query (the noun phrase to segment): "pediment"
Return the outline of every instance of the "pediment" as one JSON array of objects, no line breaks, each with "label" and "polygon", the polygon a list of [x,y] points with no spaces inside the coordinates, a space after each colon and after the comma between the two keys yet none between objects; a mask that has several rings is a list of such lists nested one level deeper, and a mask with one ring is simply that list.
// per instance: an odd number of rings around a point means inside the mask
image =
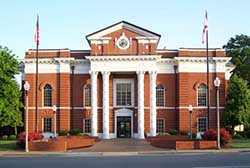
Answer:
[{"label": "pediment", "polygon": [[104,40],[108,40],[111,38],[106,36],[112,33],[123,29],[137,34],[139,39],[141,38],[145,38],[157,40],[162,36],[158,34],[143,28],[133,24],[129,23],[125,21],[120,21],[122,22],[119,22],[107,27],[95,32],[88,35],[86,37],[90,44],[91,39],[92,40],[99,40],[97,39]]}]

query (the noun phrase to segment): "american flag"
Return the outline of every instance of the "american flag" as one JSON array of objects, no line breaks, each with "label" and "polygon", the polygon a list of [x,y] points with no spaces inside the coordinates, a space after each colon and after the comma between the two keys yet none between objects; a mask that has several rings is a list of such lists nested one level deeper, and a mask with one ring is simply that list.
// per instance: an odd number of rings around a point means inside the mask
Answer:
[{"label": "american flag", "polygon": [[37,20],[35,33],[34,38],[35,41],[37,46],[39,45],[39,17],[37,14]]},{"label": "american flag", "polygon": [[205,13],[205,18],[203,30],[202,37],[202,44],[204,44],[205,40],[205,38],[208,38],[204,36],[206,36],[206,32],[208,31],[208,23],[207,10]]}]

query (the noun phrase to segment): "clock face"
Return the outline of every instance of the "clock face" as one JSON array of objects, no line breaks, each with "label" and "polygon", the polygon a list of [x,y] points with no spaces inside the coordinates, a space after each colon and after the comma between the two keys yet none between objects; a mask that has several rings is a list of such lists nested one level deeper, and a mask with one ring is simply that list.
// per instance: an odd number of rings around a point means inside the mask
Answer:
[{"label": "clock face", "polygon": [[119,46],[122,48],[126,48],[128,44],[128,41],[125,39],[121,39],[119,42]]},{"label": "clock face", "polygon": [[129,39],[124,35],[126,34],[122,34],[118,40],[117,40],[116,44],[118,48],[124,50],[129,48],[130,42],[129,44]]}]

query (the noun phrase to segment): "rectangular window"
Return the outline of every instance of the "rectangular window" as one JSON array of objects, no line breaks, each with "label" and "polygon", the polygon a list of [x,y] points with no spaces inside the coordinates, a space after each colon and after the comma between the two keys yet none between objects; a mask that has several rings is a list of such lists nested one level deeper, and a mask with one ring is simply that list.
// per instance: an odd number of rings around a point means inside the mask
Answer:
[{"label": "rectangular window", "polygon": [[83,132],[86,133],[90,133],[91,131],[91,120],[89,119],[84,119],[83,122]]},{"label": "rectangular window", "polygon": [[131,91],[132,91],[131,87],[131,83],[117,83],[116,86],[116,105],[119,106],[130,106],[132,105],[131,96],[132,95]]},{"label": "rectangular window", "polygon": [[43,121],[43,132],[51,132],[52,130],[52,119],[50,118],[44,118]]},{"label": "rectangular window", "polygon": [[199,117],[198,120],[198,132],[205,132],[207,129],[207,118],[205,117]]},{"label": "rectangular window", "polygon": [[156,129],[157,133],[164,133],[165,131],[165,119],[157,119],[157,131]]}]

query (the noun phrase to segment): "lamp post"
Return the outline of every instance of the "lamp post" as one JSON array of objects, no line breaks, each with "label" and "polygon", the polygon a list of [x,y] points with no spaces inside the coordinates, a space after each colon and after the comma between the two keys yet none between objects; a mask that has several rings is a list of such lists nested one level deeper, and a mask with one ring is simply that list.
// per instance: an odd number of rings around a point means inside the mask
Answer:
[{"label": "lamp post", "polygon": [[24,85],[24,88],[26,96],[26,106],[25,121],[25,152],[29,152],[28,141],[28,92],[30,88],[30,85],[27,80]]},{"label": "lamp post", "polygon": [[216,90],[216,105],[217,121],[217,148],[219,151],[220,147],[220,123],[219,108],[219,87],[221,82],[217,76],[215,80],[214,79],[214,83]]},{"label": "lamp post", "polygon": [[56,139],[56,113],[57,109],[56,105],[53,105],[52,109],[54,113],[54,136]]},{"label": "lamp post", "polygon": [[192,114],[193,108],[191,104],[190,104],[188,108],[190,116],[190,138],[192,141]]}]

